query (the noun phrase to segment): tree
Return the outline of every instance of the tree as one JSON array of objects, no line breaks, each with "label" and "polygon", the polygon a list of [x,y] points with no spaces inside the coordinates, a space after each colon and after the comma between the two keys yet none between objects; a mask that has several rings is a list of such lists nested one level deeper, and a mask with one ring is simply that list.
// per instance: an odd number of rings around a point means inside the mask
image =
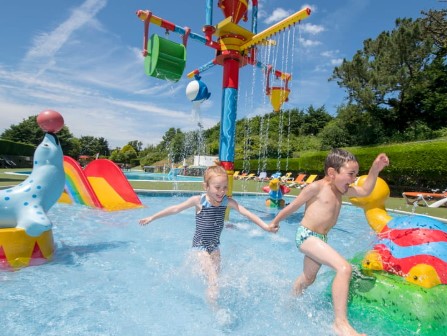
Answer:
[{"label": "tree", "polygon": [[304,131],[303,126],[304,125],[306,121],[306,117],[304,111],[302,111],[298,109],[293,109],[289,111],[290,115],[290,132],[296,135],[304,135]]},{"label": "tree", "polygon": [[429,127],[435,130],[439,129],[447,125],[447,64],[444,59],[444,57],[436,56],[432,62],[426,68],[424,72],[408,91],[408,95],[404,103],[413,108],[419,112],[414,118],[409,126],[410,127],[416,122],[423,122]]},{"label": "tree", "polygon": [[[368,145],[380,143],[384,141],[383,126],[382,121],[377,118],[372,118],[370,113],[366,113],[359,105],[351,104],[339,106],[337,110],[337,118],[338,124],[346,130],[348,134],[347,139],[349,139],[348,143],[350,146],[359,145]],[[327,139],[323,141],[327,144]],[[324,136],[323,132],[320,136]]]},{"label": "tree", "polygon": [[[339,85],[347,90],[349,104],[355,103],[359,105],[362,111],[371,115],[371,118],[380,120],[388,137],[396,132],[401,133],[417,120],[423,118],[429,127],[436,129],[445,126],[447,122],[445,118],[439,125],[439,119],[432,110],[422,110],[422,105],[415,100],[415,95],[424,93],[431,106],[439,103],[443,104],[445,87],[435,88],[428,85],[433,77],[443,78],[445,73],[445,67],[437,66],[436,76],[429,71],[436,59],[437,48],[432,37],[425,33],[421,19],[414,21],[410,19],[396,19],[396,29],[390,32],[382,32],[375,40],[369,39],[364,42],[363,50],[358,51],[354,56],[352,61],[344,60],[340,66],[335,68],[331,80],[336,80]],[[429,86],[431,91],[426,91]],[[421,86],[421,82],[427,83]]]},{"label": "tree", "polygon": [[137,158],[137,153],[133,146],[129,144],[127,145],[125,145],[121,150],[121,156],[124,162],[124,163],[129,164],[135,159]]},{"label": "tree", "polygon": [[143,143],[142,142],[137,140],[133,140],[133,141],[128,142],[128,145],[132,146],[136,152],[137,153],[141,152],[142,150]]},{"label": "tree", "polygon": [[[140,161],[141,166],[146,166],[151,165],[156,162],[160,161],[166,158],[167,154],[163,151],[160,151],[159,146],[153,145],[149,145],[139,153]],[[114,161],[116,160],[112,159],[110,159]],[[120,161],[115,161],[118,162]]]},{"label": "tree", "polygon": [[110,155],[110,151],[108,145],[108,141],[106,140],[102,137],[97,138],[92,136],[83,136],[79,139],[81,151],[82,156],[83,155],[95,156],[99,153],[101,155],[108,156]]},{"label": "tree", "polygon": [[205,143],[206,141],[207,153],[210,155],[217,155],[219,151],[219,147],[220,127],[220,123],[217,123],[215,126],[203,131],[203,136]]},{"label": "tree", "polygon": [[443,9],[441,10],[430,10],[427,12],[422,11],[422,14],[425,16],[423,20],[423,28],[427,34],[431,35],[433,39],[435,44],[439,47],[440,51],[445,55],[447,51],[447,9]]},{"label": "tree", "polygon": [[324,106],[315,109],[312,105],[308,107],[307,112],[304,116],[304,122],[302,127],[303,129],[303,135],[316,135],[334,118],[329,114],[328,114]]},{"label": "tree", "polygon": [[[16,125],[12,125],[1,134],[0,137],[8,140],[25,143],[31,144],[36,146],[41,143],[45,133],[37,124],[37,115],[33,116],[29,116],[27,119],[23,119],[22,122]],[[72,156],[73,152],[76,152],[76,143],[72,141],[74,139],[67,126],[64,126],[57,134],[59,140],[64,154]]]},{"label": "tree", "polygon": [[321,150],[327,150],[340,147],[345,147],[350,145],[350,135],[343,123],[342,125],[341,119],[335,119],[328,123],[323,129],[320,133],[320,137],[322,138]]},{"label": "tree", "polygon": [[157,146],[149,146],[141,152],[140,158],[141,158],[140,162],[144,165],[149,165],[159,160],[168,158],[171,163],[177,163],[181,161],[185,158],[185,134],[179,129],[171,128],[163,135],[162,140]]},{"label": "tree", "polygon": [[185,137],[180,129],[170,128],[165,134],[161,143],[160,144],[164,149],[167,153],[168,159],[173,163],[178,163],[185,157],[182,155],[184,146],[183,147]]}]

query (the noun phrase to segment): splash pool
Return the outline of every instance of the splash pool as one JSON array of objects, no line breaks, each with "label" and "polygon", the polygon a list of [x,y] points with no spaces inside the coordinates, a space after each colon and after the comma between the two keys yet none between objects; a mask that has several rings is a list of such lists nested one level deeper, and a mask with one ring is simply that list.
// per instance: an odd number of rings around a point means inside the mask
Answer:
[{"label": "splash pool", "polygon": [[[303,214],[299,211],[282,223],[280,232],[275,235],[263,231],[235,212],[231,214],[230,225],[225,228],[222,235],[222,263],[220,304],[225,314],[211,312],[205,300],[203,282],[195,270],[190,253],[194,225],[192,208],[175,216],[163,218],[146,227],[138,226],[138,219],[191,196],[169,194],[139,194],[147,208],[117,212],[105,212],[78,205],[56,204],[48,213],[55,226],[53,230],[56,247],[54,259],[43,266],[24,268],[18,272],[0,272],[2,307],[0,322],[3,335],[224,335],[309,335],[310,331],[316,335],[331,335],[333,312],[328,290],[333,274],[328,268],[323,267],[315,284],[301,298],[292,298],[290,294],[291,284],[302,268],[302,256],[297,250],[294,243],[296,224]],[[338,224],[329,235],[330,243],[347,258],[372,247],[374,235],[366,222],[362,210],[349,206],[343,206]],[[407,335],[418,334],[402,328],[396,330],[386,316],[350,307],[351,322],[358,330],[376,335]],[[235,199],[268,222],[278,210],[264,207],[265,196],[247,196],[235,195]]]},{"label": "splash pool", "polygon": [[203,182],[203,176],[195,176],[175,175],[175,176],[167,174],[159,173],[134,172],[124,172],[124,174],[128,180],[137,180],[156,181],[160,182],[164,181],[173,182],[171,181],[192,182]]},{"label": "splash pool", "polygon": [[[173,177],[168,174],[158,173],[151,173],[135,171],[125,171],[124,174],[129,181],[151,181],[164,182],[162,181],[171,182],[175,181],[188,182],[202,182],[204,177],[200,176],[193,176],[177,175]],[[17,172],[5,172],[8,174],[23,175],[27,176],[31,174],[31,171],[19,171]]]}]

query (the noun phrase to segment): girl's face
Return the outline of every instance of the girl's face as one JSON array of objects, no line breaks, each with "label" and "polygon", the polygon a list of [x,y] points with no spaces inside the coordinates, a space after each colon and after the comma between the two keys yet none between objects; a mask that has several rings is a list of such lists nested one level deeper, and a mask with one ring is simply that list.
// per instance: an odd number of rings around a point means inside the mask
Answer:
[{"label": "girl's face", "polygon": [[359,169],[358,162],[352,161],[348,161],[340,168],[340,172],[336,172],[334,168],[335,175],[334,173],[333,183],[334,185],[340,193],[345,194],[348,190],[350,185],[355,182],[358,175]]},{"label": "girl's face", "polygon": [[209,199],[213,205],[221,203],[223,198],[226,194],[228,189],[228,178],[226,174],[224,175],[215,175],[211,177],[208,181],[208,183],[204,183],[205,190]]}]

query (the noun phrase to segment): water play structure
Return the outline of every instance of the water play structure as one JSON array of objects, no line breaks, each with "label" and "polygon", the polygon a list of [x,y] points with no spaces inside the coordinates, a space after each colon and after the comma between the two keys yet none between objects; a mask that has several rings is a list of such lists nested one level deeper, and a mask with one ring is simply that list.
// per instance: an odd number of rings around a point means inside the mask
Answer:
[{"label": "water play structure", "polygon": [[[443,307],[447,299],[447,225],[435,219],[420,215],[401,216],[394,218],[388,214],[385,208],[385,201],[388,197],[390,192],[389,188],[385,181],[379,178],[373,191],[368,197],[350,199],[353,204],[364,209],[368,223],[377,235],[377,240],[372,250],[366,253],[361,262],[361,268],[364,274],[354,279],[352,286],[352,301],[361,304],[372,305],[395,317],[396,321],[412,324],[426,331],[447,330],[447,312]],[[356,183],[362,184],[366,176],[362,176]]]},{"label": "water play structure", "polygon": [[63,118],[57,111],[43,111],[38,116],[37,120],[39,125],[46,133],[42,141],[37,147],[34,154],[33,169],[28,178],[18,185],[4,190],[0,190],[0,206],[2,210],[0,214],[0,268],[12,269],[30,265],[40,264],[52,258],[54,250],[52,228],[52,224],[47,215],[48,210],[57,202],[63,190],[65,182],[65,177],[63,169],[63,153],[58,139],[55,133],[63,127]]},{"label": "water play structure", "polygon": [[[263,70],[268,78],[272,75],[284,85],[271,87],[268,80],[267,84],[266,93],[270,98],[275,111],[279,111],[282,104],[287,101],[290,90],[288,84],[291,79],[291,74],[285,73],[259,61],[257,51],[258,46],[276,44],[270,38],[306,18],[310,15],[310,8],[306,8],[299,11],[259,33],[257,31],[258,1],[252,1],[252,18],[251,31],[239,25],[240,20],[247,21],[249,0],[219,0],[217,6],[221,9],[225,19],[213,26],[213,0],[206,0],[206,21],[203,27],[204,36],[194,33],[187,27],[182,27],[156,16],[150,10],[138,10],[136,14],[144,23],[143,55],[145,59],[145,73],[156,78],[174,81],[178,81],[181,77],[185,68],[186,58],[186,48],[188,39],[193,39],[215,50],[216,56],[211,61],[187,74],[189,78],[195,77],[216,65],[221,65],[223,69],[223,83],[219,151],[219,160],[228,173],[229,179],[229,196],[232,192],[234,165],[235,130],[238,97],[239,75],[239,69],[247,65],[255,66]],[[149,38],[149,29],[150,23],[181,35],[183,43],[178,43],[162,38],[155,33]]]},{"label": "water play structure", "polygon": [[112,161],[105,159],[98,159],[91,162],[83,169],[77,161],[68,156],[64,156],[64,168],[66,179],[65,192],[61,199],[62,202],[80,204],[106,210],[121,210],[141,207],[142,205],[137,195],[124,174],[118,166]]}]

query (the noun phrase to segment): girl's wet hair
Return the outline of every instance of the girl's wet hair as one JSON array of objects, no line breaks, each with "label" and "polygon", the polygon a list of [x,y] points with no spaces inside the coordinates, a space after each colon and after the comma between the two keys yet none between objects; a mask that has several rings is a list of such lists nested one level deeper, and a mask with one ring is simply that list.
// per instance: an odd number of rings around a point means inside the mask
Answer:
[{"label": "girl's wet hair", "polygon": [[217,176],[222,175],[227,176],[227,172],[226,171],[223,167],[219,165],[214,165],[216,166],[211,166],[206,169],[204,173],[204,181],[207,185],[209,181],[213,176]]},{"label": "girl's wet hair", "polygon": [[351,153],[342,149],[335,148],[328,154],[325,160],[325,164],[324,169],[326,176],[329,168],[333,168],[338,172],[340,172],[340,169],[345,163],[350,161],[357,162],[357,160],[355,156]]}]

